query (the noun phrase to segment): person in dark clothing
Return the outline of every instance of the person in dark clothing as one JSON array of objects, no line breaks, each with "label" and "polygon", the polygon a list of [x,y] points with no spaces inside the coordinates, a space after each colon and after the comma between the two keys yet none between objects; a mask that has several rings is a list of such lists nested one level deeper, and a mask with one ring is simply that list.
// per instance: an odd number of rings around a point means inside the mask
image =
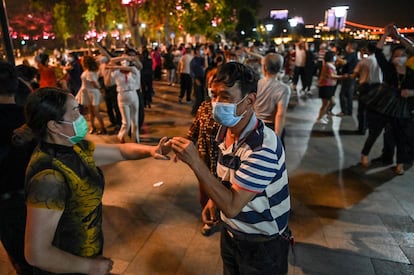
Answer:
[{"label": "person in dark clothing", "polygon": [[106,104],[108,117],[111,123],[108,127],[114,127],[119,128],[121,125],[121,115],[118,104],[117,100],[117,96],[116,85],[113,80],[111,76],[111,70],[107,70],[106,67],[109,61],[108,56],[103,56],[100,58],[99,73],[99,78],[100,86],[104,89],[104,93],[105,103]]},{"label": "person in dark clothing", "polygon": [[[391,24],[384,27],[384,34],[378,42],[375,56],[383,73],[384,81],[390,88],[390,90],[396,90],[399,97],[406,98],[408,109],[411,115],[410,117],[391,117],[389,127],[385,127],[384,140],[384,145],[381,158],[383,162],[392,162],[396,146],[396,166],[395,171],[398,176],[404,174],[404,164],[412,164],[414,156],[414,123],[413,119],[414,105],[414,70],[407,66],[407,52],[405,47],[400,44],[394,47],[391,54],[391,60],[387,60],[382,50],[384,44],[387,37],[390,36],[394,39],[399,40],[403,39],[394,26]],[[388,98],[392,101],[392,95]],[[402,108],[398,104],[396,108]]]},{"label": "person in dark clothing", "polygon": [[18,275],[32,274],[32,268],[25,259],[24,254],[24,242],[26,211],[23,187],[24,189],[25,171],[35,144],[34,142],[25,143],[21,145],[17,143],[17,139],[14,135],[14,131],[25,123],[23,107],[16,104],[15,95],[18,90],[18,80],[15,68],[11,64],[4,62],[0,62],[0,81],[2,85],[0,88],[0,126],[2,130],[0,132],[0,230],[0,239]]},{"label": "person in dark clothing", "polygon": [[150,108],[151,100],[153,92],[153,79],[152,64],[152,60],[150,56],[149,51],[145,48],[142,52],[141,59],[140,59],[143,67],[141,71],[141,81],[142,91],[144,106]]},{"label": "person in dark clothing", "polygon": [[[341,80],[340,101],[341,112],[336,115],[339,116],[351,116],[353,108],[353,99],[355,88],[355,84],[356,82],[354,78],[345,78]],[[344,64],[342,68],[342,75],[352,75],[355,67],[357,65],[358,61],[356,50],[357,44],[349,42],[346,46],[346,54],[344,58]]]},{"label": "person in dark clothing", "polygon": [[204,88],[205,86],[204,81],[205,77],[204,66],[204,59],[200,54],[200,48],[199,46],[195,48],[194,52],[194,56],[190,63],[190,74],[193,81],[195,100],[192,109],[191,113],[194,117],[195,116],[199,107],[204,100],[205,95]]},{"label": "person in dark clothing", "polygon": [[75,96],[76,96],[82,84],[81,77],[83,70],[81,65],[77,54],[72,52],[69,55],[66,66],[64,68],[67,72],[67,87],[70,92]]},{"label": "person in dark clothing", "polygon": [[173,45],[169,45],[166,52],[163,53],[162,56],[164,60],[164,67],[167,71],[167,77],[168,85],[171,86],[174,84],[175,80],[176,69],[176,65],[174,64]]},{"label": "person in dark clothing", "polygon": [[303,86],[302,90],[306,92],[306,95],[313,95],[310,91],[312,84],[313,77],[315,73],[316,67],[316,61],[315,63],[316,56],[314,50],[314,46],[313,44],[309,46],[308,46],[306,50],[305,65],[304,69],[305,73]]}]

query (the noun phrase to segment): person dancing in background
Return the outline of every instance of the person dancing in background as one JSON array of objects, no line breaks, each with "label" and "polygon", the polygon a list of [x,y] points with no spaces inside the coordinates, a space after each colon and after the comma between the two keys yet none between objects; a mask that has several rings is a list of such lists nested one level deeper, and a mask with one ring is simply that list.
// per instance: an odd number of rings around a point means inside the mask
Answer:
[{"label": "person dancing in background", "polygon": [[[406,40],[406,38],[399,33],[397,29],[393,24],[389,24],[384,29],[384,34],[378,42],[375,56],[380,67],[383,73],[384,83],[388,84],[391,89],[396,89],[399,97],[406,98],[409,111],[411,115],[410,117],[391,117],[390,127],[385,129],[384,138],[384,146],[383,150],[382,161],[388,162],[393,160],[394,152],[396,146],[396,162],[395,173],[398,175],[403,175],[405,171],[404,164],[412,164],[414,153],[414,124],[413,120],[414,104],[414,70],[407,66],[408,55],[405,45],[407,45],[410,52],[413,50],[413,43]],[[387,60],[383,52],[383,47],[388,36],[390,36],[394,39],[402,42],[392,49],[390,60]],[[395,108],[400,108],[400,105]]]},{"label": "person dancing in background", "polygon": [[335,90],[338,79],[342,79],[348,76],[346,75],[337,75],[335,64],[336,60],[336,54],[331,51],[327,51],[324,57],[324,62],[320,76],[319,81],[319,96],[322,100],[322,104],[320,108],[316,123],[323,124],[328,124],[328,112],[335,104]]},{"label": "person dancing in background", "polygon": [[[117,136],[120,143],[125,143],[125,138],[131,128],[132,139],[139,144],[140,139],[139,134],[139,100],[137,92],[140,88],[140,71],[134,66],[130,66],[131,61],[136,61],[136,58],[128,55],[123,55],[119,57],[112,58],[109,64],[105,68],[113,70],[112,76],[116,84],[118,103],[122,119],[122,124]],[[116,65],[118,61],[121,65]]]},{"label": "person dancing in background", "polygon": [[[89,110],[91,127],[90,134],[94,134],[95,132],[98,134],[107,134],[102,115],[100,113],[99,108],[102,98],[100,89],[100,85],[98,81],[98,71],[99,67],[97,62],[94,57],[88,55],[83,57],[83,64],[84,70],[81,76],[82,84],[80,89],[81,105],[87,105]],[[97,132],[95,125],[95,118],[97,118],[101,129]]]}]

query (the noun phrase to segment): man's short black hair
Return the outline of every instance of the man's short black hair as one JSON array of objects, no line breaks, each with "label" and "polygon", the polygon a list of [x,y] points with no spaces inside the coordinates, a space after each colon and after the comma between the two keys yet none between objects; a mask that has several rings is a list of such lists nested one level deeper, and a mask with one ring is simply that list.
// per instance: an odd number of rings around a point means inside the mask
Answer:
[{"label": "man's short black hair", "polygon": [[243,97],[248,94],[257,92],[257,85],[259,78],[258,74],[249,67],[240,63],[236,62],[229,62],[222,65],[219,70],[216,78],[214,82],[217,83],[221,83],[230,88],[237,84],[240,89]]}]

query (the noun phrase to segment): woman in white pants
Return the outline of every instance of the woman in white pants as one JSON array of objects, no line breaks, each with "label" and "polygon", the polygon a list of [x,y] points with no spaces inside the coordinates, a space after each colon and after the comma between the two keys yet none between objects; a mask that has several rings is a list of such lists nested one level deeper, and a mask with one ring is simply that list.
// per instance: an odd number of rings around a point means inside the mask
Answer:
[{"label": "woman in white pants", "polygon": [[[138,124],[139,102],[137,92],[140,88],[141,85],[140,80],[140,71],[134,66],[130,66],[130,62],[135,61],[135,58],[125,55],[120,56],[122,57],[112,58],[110,64],[105,68],[114,70],[111,74],[116,85],[118,103],[122,119],[122,124],[117,136],[120,143],[125,143],[125,138],[131,128],[131,138],[139,144],[139,128]],[[120,61],[121,65],[112,65],[119,61]]]}]

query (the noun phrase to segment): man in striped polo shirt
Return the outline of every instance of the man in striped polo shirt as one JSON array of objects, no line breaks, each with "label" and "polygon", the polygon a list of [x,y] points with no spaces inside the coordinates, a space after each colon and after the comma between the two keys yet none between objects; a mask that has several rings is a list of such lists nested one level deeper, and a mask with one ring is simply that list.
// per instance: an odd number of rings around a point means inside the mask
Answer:
[{"label": "man in striped polo shirt", "polygon": [[287,260],[289,245],[289,236],[288,221],[290,209],[290,199],[288,187],[288,177],[285,162],[285,154],[281,141],[274,131],[264,125],[262,121],[256,118],[253,107],[256,97],[258,76],[246,66],[236,62],[228,62],[221,67],[212,86],[212,95],[213,117],[221,126],[216,139],[219,145],[219,158],[217,168],[218,180],[211,174],[208,168],[198,156],[198,152],[192,142],[184,138],[176,137],[172,138],[169,143],[179,159],[188,164],[197,177],[201,186],[208,195],[210,199],[203,212],[204,223],[214,223],[218,221],[215,209],[220,209],[221,218],[224,223],[221,238],[221,254],[224,266],[224,274],[287,274]]}]

